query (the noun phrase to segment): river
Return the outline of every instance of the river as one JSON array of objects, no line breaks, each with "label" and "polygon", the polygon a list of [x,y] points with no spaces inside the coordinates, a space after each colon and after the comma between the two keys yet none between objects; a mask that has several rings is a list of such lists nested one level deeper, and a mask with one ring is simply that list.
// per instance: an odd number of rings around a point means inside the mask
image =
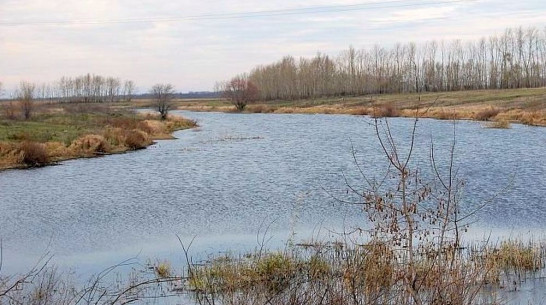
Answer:
[{"label": "river", "polygon": [[[371,118],[345,115],[241,114],[177,112],[198,121],[200,128],[175,132],[177,139],[160,141],[145,150],[97,158],[66,161],[59,165],[28,170],[8,170],[0,173],[0,235],[3,251],[4,273],[21,272],[46,252],[53,255],[55,264],[86,274],[131,257],[169,259],[177,263],[182,261],[177,235],[186,243],[195,237],[191,251],[197,258],[223,251],[242,251],[256,247],[264,239],[269,247],[280,247],[290,239],[298,241],[314,238],[336,238],[336,233],[367,225],[359,206],[343,203],[335,198],[344,198],[348,188],[343,177],[353,186],[363,186],[363,181],[353,156],[369,177],[381,175],[385,158],[378,143]],[[541,236],[546,228],[546,128],[515,125],[510,129],[483,128],[480,122],[461,121],[455,122],[420,119],[417,126],[415,162],[425,173],[430,172],[430,144],[435,144],[437,160],[441,167],[447,163],[454,130],[456,142],[455,159],[459,176],[467,181],[461,205],[467,212],[486,203],[472,219],[471,232],[475,238],[505,236]],[[404,118],[389,119],[389,124],[402,152],[407,151],[413,120]]]}]

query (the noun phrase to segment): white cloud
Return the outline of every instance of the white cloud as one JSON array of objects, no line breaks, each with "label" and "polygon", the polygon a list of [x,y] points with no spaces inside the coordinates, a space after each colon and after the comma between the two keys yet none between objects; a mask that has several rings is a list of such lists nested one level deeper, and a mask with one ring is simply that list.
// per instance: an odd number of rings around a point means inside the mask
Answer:
[{"label": "white cloud", "polygon": [[[64,21],[57,24],[41,25],[0,26],[0,79],[7,87],[14,86],[22,79],[39,82],[52,81],[64,75],[76,75],[89,72],[116,76],[135,80],[142,90],[159,81],[174,83],[179,90],[211,90],[214,82],[248,70],[258,64],[266,64],[290,54],[296,57],[313,55],[319,52],[333,55],[351,45],[360,48],[376,44],[389,45],[395,42],[420,41],[432,39],[472,38],[499,32],[510,26],[545,25],[543,17],[546,10],[541,0],[525,0],[515,3],[504,0],[488,0],[450,3],[424,8],[418,0],[407,0],[414,6],[386,5],[380,1],[364,1],[347,0],[337,1],[317,0],[291,1],[287,0],[271,1],[248,0],[230,1],[210,0],[206,1],[128,0],[86,0],[74,1],[52,0],[3,0],[0,22]],[[125,20],[155,20],[214,14],[222,14],[324,6],[333,5],[358,5],[363,9],[327,13],[228,19],[182,19],[171,22],[118,22]],[[81,22],[95,21],[96,25]]]},{"label": "white cloud", "polygon": [[434,19],[446,17],[452,14],[456,11],[457,7],[450,6],[452,7],[437,7],[427,8],[411,9],[392,12],[392,13],[386,16],[382,16],[374,18],[371,20],[373,23],[377,23],[381,25],[397,23],[406,22],[423,21],[429,19]]}]

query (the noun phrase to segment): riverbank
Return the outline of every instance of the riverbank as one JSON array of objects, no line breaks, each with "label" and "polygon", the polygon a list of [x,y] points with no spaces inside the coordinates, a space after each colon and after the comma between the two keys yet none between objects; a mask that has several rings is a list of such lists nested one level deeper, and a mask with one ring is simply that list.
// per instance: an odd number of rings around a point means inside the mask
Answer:
[{"label": "riverbank", "polygon": [[[381,117],[419,117],[441,119],[471,120],[496,122],[487,126],[507,128],[511,122],[535,126],[546,126],[546,88],[528,89],[482,90],[433,93],[390,94],[354,97],[342,97],[287,101],[258,102],[247,106],[245,113],[282,113],[335,114],[367,115]],[[234,112],[235,108],[226,100],[216,99],[214,100],[178,100],[176,105],[179,110]],[[141,101],[137,103],[145,103]]]},{"label": "riverbank", "polygon": [[33,116],[28,120],[4,118],[0,120],[0,170],[19,168],[37,167],[54,164],[60,161],[78,158],[87,158],[119,153],[146,148],[155,140],[172,138],[172,132],[197,126],[195,121],[176,116],[172,116],[165,120],[160,120],[158,116],[150,114],[137,114],[127,109],[115,108],[107,105],[85,104],[55,104],[43,104],[38,106]]}]

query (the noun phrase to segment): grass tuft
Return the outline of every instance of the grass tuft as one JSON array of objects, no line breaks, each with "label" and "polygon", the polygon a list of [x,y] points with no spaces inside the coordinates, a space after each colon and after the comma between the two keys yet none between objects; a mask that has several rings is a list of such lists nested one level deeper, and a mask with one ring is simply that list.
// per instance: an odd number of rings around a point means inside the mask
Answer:
[{"label": "grass tuft", "polygon": [[400,115],[400,113],[398,109],[391,103],[387,104],[383,104],[379,107],[375,107],[372,113],[371,112],[372,117],[378,118],[385,117],[396,117]]},{"label": "grass tuft", "polygon": [[26,141],[20,144],[19,149],[22,155],[22,163],[30,167],[35,167],[42,166],[48,164],[49,160],[45,144],[27,141]]},{"label": "grass tuft", "polygon": [[474,115],[474,119],[481,121],[488,121],[492,119],[497,116],[500,112],[500,110],[496,108],[488,108],[490,109],[485,109],[478,112]]},{"label": "grass tuft", "polygon": [[130,130],[125,132],[125,144],[129,149],[133,150],[142,149],[148,146],[152,143],[152,141],[146,133],[140,130],[136,129],[132,130]]},{"label": "grass tuft", "polygon": [[503,120],[497,120],[499,121],[488,122],[488,123],[484,125],[484,127],[489,128],[503,129],[507,129],[511,128],[511,125],[509,121]]}]

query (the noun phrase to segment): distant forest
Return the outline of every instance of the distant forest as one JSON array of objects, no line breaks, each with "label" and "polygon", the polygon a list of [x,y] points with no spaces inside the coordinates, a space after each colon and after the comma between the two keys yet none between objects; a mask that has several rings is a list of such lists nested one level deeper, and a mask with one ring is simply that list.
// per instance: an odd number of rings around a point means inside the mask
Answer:
[{"label": "distant forest", "polygon": [[259,90],[260,99],[264,100],[313,98],[325,96],[336,96],[393,93],[432,92],[483,89],[526,88],[546,86],[546,29],[528,28],[506,29],[504,34],[467,42],[457,40],[448,42],[442,41],[431,41],[421,44],[410,43],[404,44],[399,43],[389,48],[378,46],[368,49],[356,49],[351,47],[335,57],[319,54],[312,58],[296,58],[287,56],[275,63],[254,68],[250,73],[236,76],[243,77],[254,84]]},{"label": "distant forest", "polygon": [[[87,73],[76,77],[62,77],[56,82],[39,84],[22,81],[16,90],[11,93],[11,99],[20,99],[22,95],[26,92],[34,99],[46,101],[77,102],[107,102],[130,101],[133,99],[141,99],[152,98],[152,93],[136,93],[137,89],[135,83],[130,80],[122,80],[119,78],[108,76],[104,76]],[[173,93],[173,98],[187,99],[204,98],[217,98],[221,96],[219,92],[201,91],[200,92],[178,93]],[[3,90],[0,82],[0,92]]]}]

